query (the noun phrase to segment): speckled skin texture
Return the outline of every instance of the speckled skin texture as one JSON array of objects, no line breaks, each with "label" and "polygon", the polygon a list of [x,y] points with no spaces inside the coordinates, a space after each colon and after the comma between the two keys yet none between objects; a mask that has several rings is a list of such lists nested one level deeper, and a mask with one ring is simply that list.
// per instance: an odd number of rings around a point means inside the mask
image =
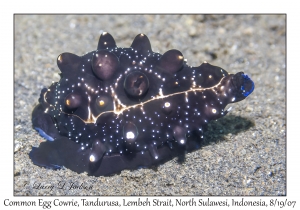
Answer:
[{"label": "speckled skin texture", "polygon": [[50,142],[42,143],[40,147],[34,148],[29,154],[34,164],[48,168],[57,169],[65,167],[80,173],[85,172],[93,176],[108,175],[118,172],[124,169],[134,169],[140,167],[146,167],[170,159],[173,155],[184,154],[186,150],[192,150],[198,148],[207,124],[212,120],[225,116],[228,112],[225,108],[230,103],[234,103],[244,99],[254,91],[254,82],[242,72],[235,74],[230,74],[224,69],[211,65],[206,62],[197,67],[187,65],[181,52],[174,49],[167,51],[163,55],[153,52],[148,37],[144,34],[138,34],[133,41],[130,48],[117,47],[114,39],[110,33],[103,32],[100,37],[97,49],[80,57],[71,53],[63,53],[57,57],[57,64],[61,72],[61,78],[59,82],[55,82],[48,88],[42,89],[38,104],[34,109],[32,115],[33,127]]},{"label": "speckled skin texture", "polygon": [[[286,195],[285,174],[285,62],[285,16],[229,16],[188,16],[124,16],[120,19],[115,16],[16,16],[15,46],[19,46],[15,51],[15,195],[190,195]],[[31,112],[35,105],[41,89],[52,82],[60,80],[55,60],[61,52],[73,52],[81,55],[94,48],[100,34],[99,29],[111,32],[119,46],[130,46],[137,33],[145,33],[150,38],[154,52],[164,52],[170,49],[180,49],[190,66],[196,66],[205,60],[217,66],[221,66],[235,74],[240,71],[247,72],[255,82],[256,90],[248,99],[235,104],[229,114],[216,122],[209,124],[201,149],[187,154],[182,164],[178,164],[177,158],[160,165],[156,168],[132,170],[125,170],[111,177],[95,177],[77,173],[67,169],[54,171],[33,165],[28,156],[32,146],[39,146],[42,139],[31,127]],[[51,191],[34,189],[32,186],[35,181],[47,184],[55,184],[61,180],[93,185],[93,190],[81,190],[55,189]],[[76,44],[69,40],[77,40]],[[134,32],[133,28],[140,28]]]}]

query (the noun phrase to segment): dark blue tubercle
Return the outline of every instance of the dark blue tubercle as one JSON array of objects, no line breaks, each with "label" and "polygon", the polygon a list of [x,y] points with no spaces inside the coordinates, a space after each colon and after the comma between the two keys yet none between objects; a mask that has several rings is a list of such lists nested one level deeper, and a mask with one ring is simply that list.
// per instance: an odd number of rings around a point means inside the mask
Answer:
[{"label": "dark blue tubercle", "polygon": [[243,95],[246,97],[252,93],[254,89],[254,85],[255,86],[253,81],[247,76],[249,75],[244,74],[242,75],[244,80],[243,82],[243,86],[242,84],[241,89],[243,91]]},{"label": "dark blue tubercle", "polygon": [[37,147],[32,147],[32,149],[29,154],[30,157],[34,164],[41,166],[46,168],[55,170],[62,169],[62,166],[54,164],[52,164],[48,162],[42,162],[39,156],[37,156],[38,152],[39,152],[39,148]]},{"label": "dark blue tubercle", "polygon": [[50,141],[54,141],[54,138],[50,136],[45,132],[41,129],[37,127],[33,127],[36,129],[34,130],[37,130],[39,134],[47,140]]}]

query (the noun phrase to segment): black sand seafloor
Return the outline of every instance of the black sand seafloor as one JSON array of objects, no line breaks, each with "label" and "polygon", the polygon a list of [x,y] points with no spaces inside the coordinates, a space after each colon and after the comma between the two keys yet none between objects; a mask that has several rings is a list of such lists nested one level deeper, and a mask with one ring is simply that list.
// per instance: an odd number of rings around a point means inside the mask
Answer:
[{"label": "black sand seafloor", "polygon": [[[286,170],[285,79],[285,15],[79,15],[15,15],[15,68],[14,73],[15,115],[14,188],[14,195],[286,195]],[[60,71],[56,63],[59,54],[66,52],[82,55],[97,49],[98,38],[106,31],[112,34],[118,47],[129,47],[138,33],[146,34],[150,41],[153,52],[163,53],[171,49],[179,49],[190,66],[198,66],[204,61],[223,68],[230,73],[244,72],[255,82],[255,91],[244,100],[227,106],[233,108],[226,116],[209,123],[206,131],[198,149],[149,168],[140,168],[122,171],[110,176],[98,176],[102,173],[78,173],[68,169],[73,167],[80,158],[76,158],[60,170],[55,170],[34,165],[32,161],[41,160],[40,156],[50,149],[42,150],[38,157],[29,158],[31,148],[49,144],[33,129],[31,115],[33,109],[37,105],[41,90],[60,79]],[[66,103],[72,113],[74,104],[79,107],[77,102],[70,99]],[[149,161],[163,150],[155,151],[156,146],[148,155]],[[99,73],[98,78],[108,81],[111,76]],[[130,97],[137,97],[136,93],[125,86]],[[81,189],[69,188],[71,184],[81,186]],[[39,189],[39,186],[54,186],[53,188]],[[64,145],[68,150],[71,154],[72,146]],[[135,134],[129,125],[128,134]],[[118,163],[109,161],[107,165]],[[135,73],[140,77],[145,74]],[[38,124],[46,119],[41,118]],[[105,147],[108,153],[109,144]],[[42,164],[49,162],[43,159]],[[103,161],[109,156],[104,155]],[[59,187],[63,182],[65,187]],[[60,66],[61,71],[65,67]]]}]

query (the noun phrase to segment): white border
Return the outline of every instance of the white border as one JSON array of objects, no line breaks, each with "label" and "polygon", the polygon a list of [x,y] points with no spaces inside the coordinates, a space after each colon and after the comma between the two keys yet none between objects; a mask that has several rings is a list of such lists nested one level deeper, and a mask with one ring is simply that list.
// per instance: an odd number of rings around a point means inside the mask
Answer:
[{"label": "white border", "polygon": [[[287,165],[287,196],[278,198],[281,200],[297,200],[299,207],[300,203],[299,196],[296,196],[300,188],[298,176],[300,172],[299,167],[299,134],[297,130],[299,126],[299,113],[296,108],[300,107],[299,92],[299,59],[298,50],[300,37],[299,30],[299,17],[296,4],[288,2],[276,1],[272,0],[262,1],[253,0],[244,2],[238,1],[224,1],[220,0],[211,2],[207,1],[192,1],[188,0],[182,1],[159,1],[155,0],[147,1],[116,1],[59,1],[55,0],[49,1],[35,1],[29,0],[25,1],[6,1],[9,3],[2,3],[1,8],[1,73],[2,71],[0,86],[2,99],[1,108],[1,148],[2,148],[0,161],[1,167],[0,190],[1,188],[0,201],[2,207],[4,198],[15,200],[37,200],[39,197],[13,197],[13,106],[13,40],[14,36],[13,31],[13,13],[85,13],[89,12],[94,13],[174,13],[282,13],[287,13],[287,116]],[[238,197],[213,197],[214,200],[221,200],[234,198]],[[81,197],[63,197],[61,200],[79,199]],[[123,197],[105,197],[105,200],[114,199],[123,199]],[[248,200],[259,200],[261,197],[245,197]],[[56,198],[46,197],[45,200],[52,200]],[[262,197],[265,200],[269,200],[273,197]],[[265,207],[261,207],[258,209],[265,209]],[[132,207],[136,209],[141,207]],[[186,199],[189,197],[182,197]]]}]

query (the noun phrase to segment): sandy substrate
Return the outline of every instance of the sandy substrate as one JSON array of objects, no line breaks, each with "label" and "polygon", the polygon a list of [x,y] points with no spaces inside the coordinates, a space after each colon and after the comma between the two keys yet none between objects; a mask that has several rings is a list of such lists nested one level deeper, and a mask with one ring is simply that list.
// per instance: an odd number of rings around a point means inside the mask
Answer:
[{"label": "sandy substrate", "polygon": [[[14,141],[15,145],[14,162],[14,195],[286,195],[286,29],[285,15],[133,15],[15,15],[15,43],[14,82],[15,112],[14,124],[15,128]],[[210,123],[208,132],[206,132],[203,147],[196,151],[188,154],[184,163],[179,164],[176,158],[164,164],[149,169],[125,170],[118,174],[107,177],[95,177],[77,173],[67,169],[55,171],[39,167],[32,163],[28,155],[32,146],[38,146],[42,139],[32,127],[31,120],[31,113],[38,100],[41,89],[50,85],[52,81],[59,81],[59,70],[56,64],[56,57],[63,52],[70,52],[80,55],[96,49],[99,36],[104,31],[111,33],[120,47],[128,47],[137,33],[144,33],[149,37],[154,51],[161,53],[174,48],[180,50],[188,61],[189,65],[198,66],[204,61],[223,68],[232,73],[243,71],[249,75],[255,83],[255,90],[247,99],[234,105],[230,114],[216,122]],[[70,183],[85,186],[85,189],[69,189]],[[53,189],[35,189],[39,186],[54,186]],[[59,183],[65,183],[65,187],[60,190]]]}]

